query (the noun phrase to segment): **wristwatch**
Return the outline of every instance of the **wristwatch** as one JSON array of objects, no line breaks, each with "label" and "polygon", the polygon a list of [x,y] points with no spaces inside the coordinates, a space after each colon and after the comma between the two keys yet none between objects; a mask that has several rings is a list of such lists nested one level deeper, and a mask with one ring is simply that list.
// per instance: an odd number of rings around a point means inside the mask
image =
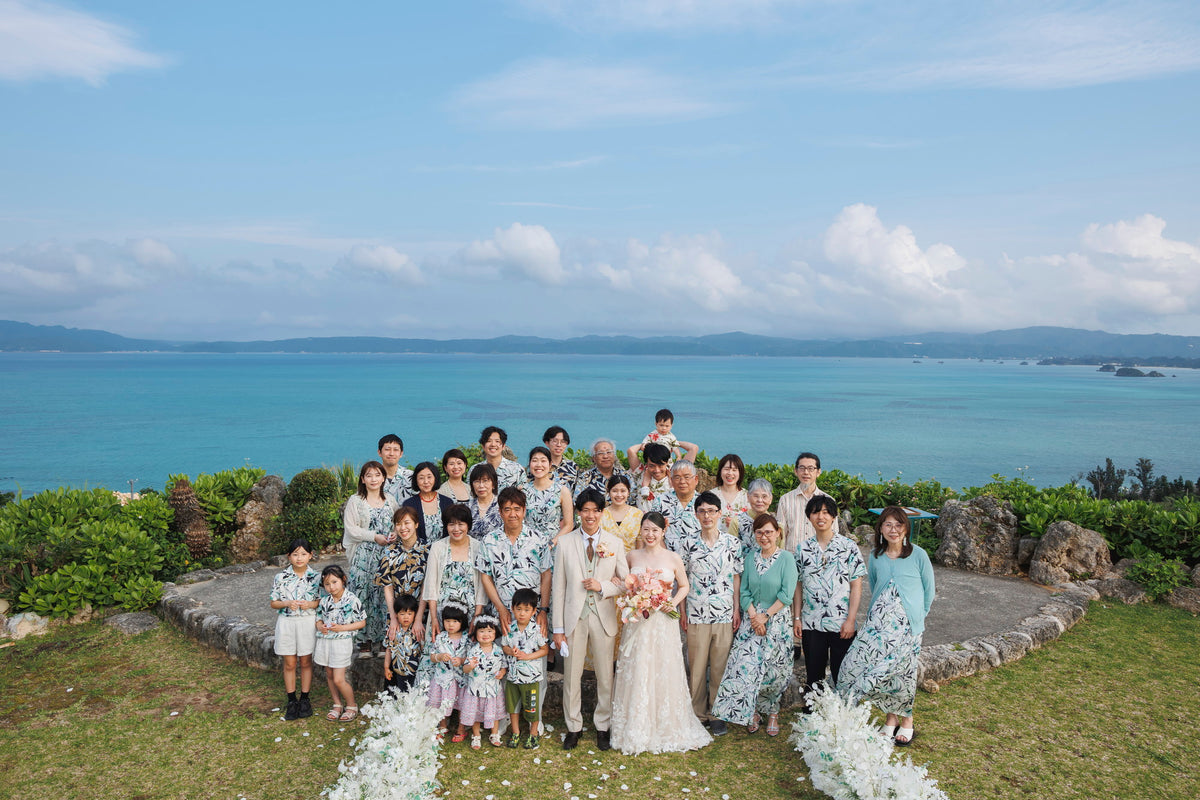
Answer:
[{"label": "wristwatch", "polygon": [[539,610],[540,612],[547,613],[551,610],[550,607],[540,607]]}]

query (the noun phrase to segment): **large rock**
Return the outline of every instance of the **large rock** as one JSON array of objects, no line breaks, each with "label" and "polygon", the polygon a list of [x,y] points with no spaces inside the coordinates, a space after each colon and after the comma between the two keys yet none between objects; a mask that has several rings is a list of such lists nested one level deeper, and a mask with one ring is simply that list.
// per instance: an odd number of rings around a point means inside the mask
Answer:
[{"label": "large rock", "polygon": [[18,640],[30,635],[43,635],[49,630],[49,619],[32,612],[23,612],[7,618],[4,630],[5,635],[13,639]]},{"label": "large rock", "polygon": [[1123,558],[1111,567],[1110,572],[1110,576],[1121,577],[1125,577],[1127,569],[1141,562],[1131,558]]},{"label": "large rock", "polygon": [[1010,503],[985,495],[966,502],[950,500],[943,505],[935,529],[941,541],[935,555],[936,560],[943,565],[992,575],[1006,575],[1019,572],[1018,559],[1019,540],[1017,519]]},{"label": "large rock", "polygon": [[231,540],[230,549],[232,559],[236,562],[247,562],[257,559],[266,533],[266,527],[271,518],[282,513],[283,499],[286,489],[286,485],[281,477],[276,475],[267,475],[258,481],[252,489],[249,500],[237,511],[236,518],[238,529]]},{"label": "large rock", "polygon": [[1093,582],[1093,587],[1104,597],[1114,598],[1128,605],[1135,605],[1146,601],[1148,597],[1143,587],[1138,584],[1123,577],[1110,576]]},{"label": "large rock", "polygon": [[1034,553],[1039,540],[1036,537],[1024,536],[1018,540],[1018,553],[1017,560],[1018,568],[1024,572],[1028,572],[1032,559]]},{"label": "large rock", "polygon": [[1060,521],[1050,525],[1043,535],[1035,551],[1029,572],[1029,578],[1038,584],[1055,585],[1070,581],[1104,577],[1110,572],[1112,564],[1108,546],[1101,535],[1069,521]]},{"label": "large rock", "polygon": [[1191,577],[1192,582],[1196,587],[1200,587],[1200,563],[1192,570]]},{"label": "large rock", "polygon": [[106,625],[128,635],[135,635],[147,632],[160,626],[159,618],[150,612],[135,612],[115,615],[104,620]]},{"label": "large rock", "polygon": [[1165,597],[1166,602],[1172,606],[1179,608],[1194,614],[1200,614],[1200,588],[1190,587],[1178,587]]}]

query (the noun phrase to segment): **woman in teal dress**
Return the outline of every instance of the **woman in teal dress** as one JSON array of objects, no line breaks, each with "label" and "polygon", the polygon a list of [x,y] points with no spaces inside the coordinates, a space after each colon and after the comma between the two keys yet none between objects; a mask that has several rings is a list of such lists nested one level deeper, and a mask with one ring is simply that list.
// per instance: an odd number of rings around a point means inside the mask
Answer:
[{"label": "woman in teal dress", "polygon": [[735,635],[726,667],[712,711],[713,716],[731,723],[746,726],[749,733],[757,732],[762,715],[767,715],[767,733],[773,737],[779,733],[778,717],[782,696],[792,674],[792,626],[791,607],[798,575],[794,557],[781,549],[781,534],[778,522],[772,514],[762,513],[754,520],[753,528],[759,551],[747,551],[740,590],[741,623]]},{"label": "woman in teal dress", "polygon": [[382,642],[386,633],[388,614],[384,607],[383,588],[375,583],[375,577],[386,548],[396,540],[393,519],[397,506],[394,500],[382,490],[386,474],[381,462],[369,461],[360,468],[357,493],[348,499],[343,513],[344,531],[343,543],[347,550],[348,570],[347,589],[359,598],[367,615],[367,625],[355,634],[361,648],[369,652],[372,645]]},{"label": "woman in teal dress", "polygon": [[935,597],[934,573],[927,552],[909,540],[910,522],[903,508],[890,506],[882,511],[875,524],[874,548],[867,565],[872,600],[866,623],[851,646],[842,665],[837,690],[853,704],[866,699],[886,714],[884,733],[900,747],[907,746],[915,737],[913,710],[920,650],[925,618]]}]

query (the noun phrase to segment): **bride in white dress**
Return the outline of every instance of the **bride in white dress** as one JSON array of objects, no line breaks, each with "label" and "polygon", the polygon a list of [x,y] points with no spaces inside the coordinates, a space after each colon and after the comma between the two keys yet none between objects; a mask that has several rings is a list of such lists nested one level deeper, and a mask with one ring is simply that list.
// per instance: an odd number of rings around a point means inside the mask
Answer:
[{"label": "bride in white dress", "polygon": [[[652,612],[650,618],[624,624],[615,677],[611,728],[612,746],[625,754],[679,752],[701,748],[713,740],[693,712],[683,658],[679,622],[663,613]],[[631,574],[655,573],[665,582],[675,581],[678,585],[671,602],[677,608],[687,596],[689,585],[681,557],[662,546],[666,520],[658,512],[649,512],[643,517],[640,535],[645,547],[629,552],[628,558]]]}]

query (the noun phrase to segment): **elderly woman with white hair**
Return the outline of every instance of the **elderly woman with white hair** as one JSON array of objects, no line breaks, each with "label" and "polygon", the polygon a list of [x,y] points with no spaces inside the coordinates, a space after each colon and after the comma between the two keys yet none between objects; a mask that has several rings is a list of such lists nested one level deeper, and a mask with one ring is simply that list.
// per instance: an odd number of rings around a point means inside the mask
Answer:
[{"label": "elderly woman with white hair", "polygon": [[758,478],[751,481],[747,488],[747,494],[749,506],[749,512],[740,512],[736,518],[735,525],[730,526],[730,533],[739,536],[744,546],[752,552],[758,547],[753,529],[753,522],[759,515],[767,513],[773,500],[773,486],[769,481],[763,478]]},{"label": "elderly woman with white hair", "polygon": [[608,483],[615,476],[621,475],[629,478],[629,473],[623,469],[617,459],[615,442],[611,439],[605,438],[599,438],[591,445],[591,453],[593,466],[579,474],[575,484],[576,494],[580,493],[587,488],[595,489],[605,495],[607,501],[611,501],[611,497],[608,493]]}]

